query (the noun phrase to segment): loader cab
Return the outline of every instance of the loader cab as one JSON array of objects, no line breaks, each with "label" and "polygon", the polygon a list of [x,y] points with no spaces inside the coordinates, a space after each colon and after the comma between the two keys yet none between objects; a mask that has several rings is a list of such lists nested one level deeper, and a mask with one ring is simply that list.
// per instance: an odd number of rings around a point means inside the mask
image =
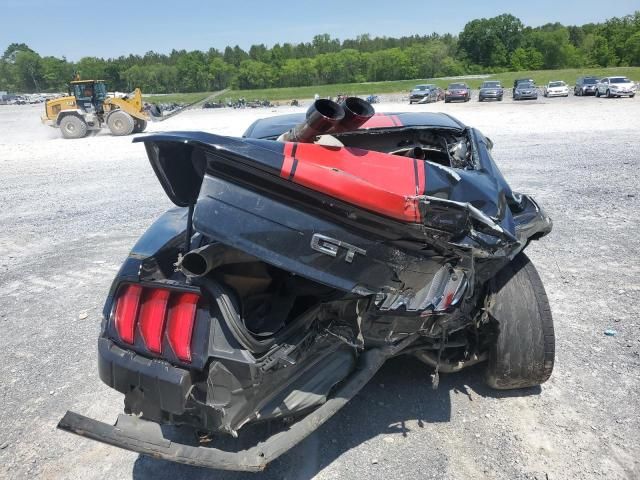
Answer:
[{"label": "loader cab", "polygon": [[103,80],[78,80],[70,83],[69,87],[69,95],[75,97],[78,108],[87,112],[96,112],[101,113],[103,110],[103,103],[107,96],[106,86]]}]

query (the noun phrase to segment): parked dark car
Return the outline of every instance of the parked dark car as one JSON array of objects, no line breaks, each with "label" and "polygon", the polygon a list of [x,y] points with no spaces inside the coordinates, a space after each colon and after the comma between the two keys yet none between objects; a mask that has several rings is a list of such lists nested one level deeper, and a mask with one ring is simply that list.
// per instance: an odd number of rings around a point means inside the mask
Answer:
[{"label": "parked dark car", "polygon": [[504,89],[499,81],[486,81],[482,83],[479,92],[479,103],[487,99],[495,99],[499,101],[503,100]]},{"label": "parked dark car", "polygon": [[574,95],[577,96],[596,95],[596,88],[598,81],[598,77],[587,76],[585,77],[579,77],[576,81],[574,88]]},{"label": "parked dark car", "polygon": [[518,100],[533,99],[537,100],[538,96],[538,91],[536,86],[532,83],[525,82],[521,82],[515,87],[513,97],[514,100]]},{"label": "parked dark car", "polygon": [[[134,139],[144,143],[150,163],[169,199],[177,206],[160,216],[135,245],[117,274],[105,302],[97,352],[100,379],[124,395],[124,411],[112,425],[68,411],[57,427],[91,439],[166,460],[219,469],[257,471],[312,433],[356,395],[390,357],[412,354],[433,369],[432,386],[437,387],[440,372],[452,373],[482,363],[486,384],[495,389],[515,389],[542,384],[550,377],[554,363],[554,332],[550,306],[539,275],[523,249],[552,230],[552,222],[532,197],[512,191],[491,155],[492,142],[480,132],[443,113],[374,114],[373,106],[352,96],[343,105],[324,99],[315,101],[308,111],[256,120],[240,139],[203,132],[163,132]],[[269,420],[263,437],[244,434],[252,425]],[[180,435],[161,424],[182,426]],[[225,442],[225,437],[241,436],[237,443]]]},{"label": "parked dark car", "polygon": [[535,85],[535,81],[533,79],[529,78],[523,78],[519,79],[515,79],[513,85],[512,93],[515,97],[515,92],[518,85],[522,83],[526,83],[530,84]]},{"label": "parked dark car", "polygon": [[438,86],[431,84],[426,84],[422,85],[418,85],[411,90],[409,98],[409,104],[418,103],[427,103],[434,102],[438,100],[438,96],[437,92]]},{"label": "parked dark car", "polygon": [[466,83],[451,83],[447,88],[445,92],[445,103],[448,103],[452,101],[461,101],[468,102],[471,98],[471,91]]}]

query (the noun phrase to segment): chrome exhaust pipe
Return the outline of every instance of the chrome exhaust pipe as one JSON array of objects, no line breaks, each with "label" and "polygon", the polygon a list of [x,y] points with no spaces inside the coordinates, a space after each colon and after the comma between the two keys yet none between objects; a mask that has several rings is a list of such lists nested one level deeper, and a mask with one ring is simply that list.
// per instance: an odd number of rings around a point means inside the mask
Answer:
[{"label": "chrome exhaust pipe", "polygon": [[175,264],[176,270],[181,272],[187,277],[192,278],[203,277],[213,270],[223,265],[227,264],[256,262],[256,258],[241,251],[233,249],[223,244],[214,243],[190,251],[184,255],[179,257],[177,263]]},{"label": "chrome exhaust pipe", "polygon": [[312,104],[307,111],[305,121],[297,125],[293,128],[279,137],[280,141],[290,142],[313,143],[316,137],[327,133],[345,118],[345,111],[343,107],[337,103],[327,99],[319,99]]},{"label": "chrome exhaust pipe", "polygon": [[348,97],[341,104],[325,99],[316,100],[310,107],[307,112],[305,121],[301,123],[279,137],[278,141],[312,143],[321,135],[345,132],[357,130],[371,118],[375,113],[373,106],[368,102],[357,97]]},{"label": "chrome exhaust pipe", "polygon": [[337,133],[357,130],[359,128],[371,118],[375,113],[374,107],[367,101],[357,97],[348,97],[340,104],[343,108],[345,113],[344,118],[328,133]]}]

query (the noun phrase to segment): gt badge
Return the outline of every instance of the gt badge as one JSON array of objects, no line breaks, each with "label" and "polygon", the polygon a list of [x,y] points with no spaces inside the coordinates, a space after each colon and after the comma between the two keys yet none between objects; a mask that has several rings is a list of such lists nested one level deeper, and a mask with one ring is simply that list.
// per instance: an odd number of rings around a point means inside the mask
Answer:
[{"label": "gt badge", "polygon": [[340,247],[347,250],[345,260],[347,262],[351,264],[356,253],[366,256],[366,250],[357,247],[348,243],[320,234],[313,234],[311,241],[311,248],[317,251],[336,258]]}]

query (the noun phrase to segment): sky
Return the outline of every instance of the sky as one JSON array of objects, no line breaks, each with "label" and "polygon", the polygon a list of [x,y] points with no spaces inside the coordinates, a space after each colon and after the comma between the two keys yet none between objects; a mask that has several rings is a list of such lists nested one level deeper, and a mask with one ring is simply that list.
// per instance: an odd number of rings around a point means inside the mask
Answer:
[{"label": "sky", "polygon": [[[212,47],[222,50],[226,45],[238,45],[247,50],[252,44],[298,43],[312,40],[314,35],[324,33],[342,39],[355,37],[359,34],[368,33],[372,36],[398,36],[415,34],[446,33],[458,34],[466,23],[476,18],[488,18],[507,12],[521,19],[526,26],[537,26],[551,22],[573,25],[602,21],[613,16],[622,16],[640,9],[640,0],[616,0],[610,3],[599,0],[579,0],[573,3],[554,0],[521,1],[471,0],[443,0],[436,2],[425,0],[383,0],[268,1],[240,0],[230,1],[156,0],[152,2],[138,2],[118,0],[97,1],[51,0],[0,0],[0,54],[11,43],[25,43],[41,55],[65,56],[74,62],[84,56],[115,57],[131,53],[142,54],[150,50],[168,54],[172,49],[207,50]],[[615,9],[608,9],[602,5],[615,5]]]}]

